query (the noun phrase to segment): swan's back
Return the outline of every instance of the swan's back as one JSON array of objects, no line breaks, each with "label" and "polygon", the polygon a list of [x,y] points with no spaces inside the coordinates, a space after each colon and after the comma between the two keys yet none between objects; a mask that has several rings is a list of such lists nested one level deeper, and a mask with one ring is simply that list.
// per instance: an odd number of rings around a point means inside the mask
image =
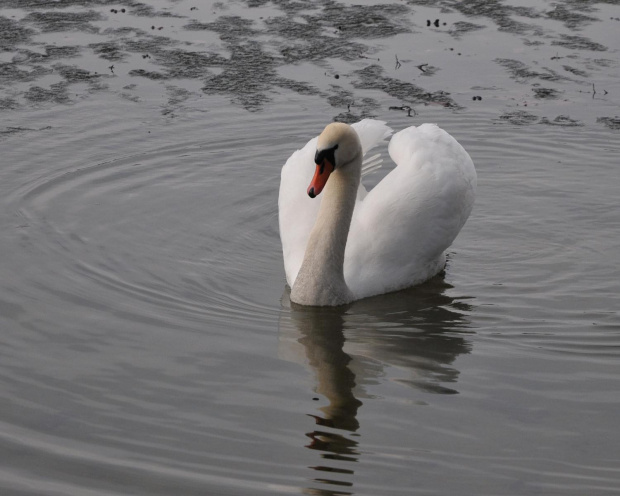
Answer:
[{"label": "swan's back", "polygon": [[447,133],[432,123],[405,129],[395,134],[389,144],[389,154],[397,165],[356,207],[347,243],[344,271],[347,283],[357,298],[398,290],[422,282],[443,269],[443,252],[450,246],[467,219],[473,206],[477,181],[473,162],[461,145]]}]

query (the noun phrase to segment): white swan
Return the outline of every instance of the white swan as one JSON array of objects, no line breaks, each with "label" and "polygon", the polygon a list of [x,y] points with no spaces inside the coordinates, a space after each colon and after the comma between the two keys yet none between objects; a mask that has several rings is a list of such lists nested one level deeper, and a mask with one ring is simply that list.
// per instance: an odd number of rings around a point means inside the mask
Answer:
[{"label": "white swan", "polygon": [[395,134],[389,144],[389,154],[397,166],[368,193],[361,183],[363,155],[391,134],[392,130],[381,121],[366,119],[350,126],[342,123],[330,123],[319,137],[311,140],[288,159],[282,170],[279,197],[279,223],[287,282],[292,287],[290,300],[301,305],[332,306],[345,304],[358,299],[401,289],[421,283],[441,271],[445,265],[444,251],[450,246],[469,216],[474,203],[477,180],[475,168],[469,155],[454,138],[434,124],[424,124],[407,128]]}]

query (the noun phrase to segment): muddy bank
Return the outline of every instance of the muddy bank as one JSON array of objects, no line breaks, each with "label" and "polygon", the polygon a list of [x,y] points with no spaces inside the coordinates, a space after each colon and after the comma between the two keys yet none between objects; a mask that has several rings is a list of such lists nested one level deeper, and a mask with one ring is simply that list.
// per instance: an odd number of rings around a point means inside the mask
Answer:
[{"label": "muddy bank", "polygon": [[[536,7],[516,7],[497,1],[424,0],[373,6],[352,5],[334,1],[308,2],[247,0],[230,6],[219,2],[206,5],[161,1],[151,5],[136,1],[66,0],[46,4],[33,0],[8,0],[0,8],[0,111],[12,111],[44,105],[66,105],[100,91],[113,92],[126,99],[129,85],[133,101],[140,101],[140,88],[149,84],[183,87],[183,81],[196,81],[201,87],[184,90],[190,93],[228,97],[233,104],[252,112],[266,110],[276,94],[316,95],[333,108],[333,119],[352,121],[373,114],[374,109],[439,105],[450,111],[466,111],[478,98],[473,88],[489,87],[493,95],[478,105],[492,105],[502,120],[515,113],[516,103],[563,101],[572,119],[595,125],[612,121],[618,111],[591,116],[580,116],[581,97],[595,81],[600,86],[596,96],[614,109],[618,109],[618,81],[608,82],[611,73],[618,70],[617,46],[609,47],[601,40],[591,39],[584,30],[617,30],[620,24],[615,17],[605,17],[605,7],[619,2],[560,2]],[[499,57],[501,50],[489,49],[486,41],[492,32],[500,32],[514,44]],[[565,113],[550,104],[538,118],[553,122]],[[475,77],[470,68],[472,63],[488,72]],[[516,57],[527,47],[534,47],[524,59]],[[296,73],[302,67],[300,78],[283,75]],[[541,82],[554,85],[539,87]]]}]

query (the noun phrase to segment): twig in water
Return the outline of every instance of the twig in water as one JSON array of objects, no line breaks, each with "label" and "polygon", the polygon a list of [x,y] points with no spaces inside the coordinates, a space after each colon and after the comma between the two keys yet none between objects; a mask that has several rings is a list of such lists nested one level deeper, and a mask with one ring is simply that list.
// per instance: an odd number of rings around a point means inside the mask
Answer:
[{"label": "twig in water", "polygon": [[400,110],[407,111],[407,115],[408,117],[412,117],[411,113],[413,110],[413,116],[417,115],[417,112],[411,107],[407,105],[404,105],[400,106],[393,106],[389,107],[389,110]]}]

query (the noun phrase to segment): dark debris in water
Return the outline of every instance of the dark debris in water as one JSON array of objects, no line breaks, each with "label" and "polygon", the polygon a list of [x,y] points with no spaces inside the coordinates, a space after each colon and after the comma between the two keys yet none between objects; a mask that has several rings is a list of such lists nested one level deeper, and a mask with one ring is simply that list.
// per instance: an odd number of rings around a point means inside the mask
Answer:
[{"label": "dark debris in water", "polygon": [[552,41],[552,45],[562,46],[563,47],[576,50],[605,51],[607,50],[607,47],[582,36],[561,34],[559,40]]},{"label": "dark debris in water", "polygon": [[350,111],[350,106],[354,104],[355,101],[353,92],[345,89],[339,86],[331,85],[332,93],[327,99],[328,103],[333,107],[338,108],[346,108]]},{"label": "dark debris in water", "polygon": [[[118,5],[118,1],[110,0],[56,0],[52,1],[38,0],[3,0],[3,6],[15,9],[19,8],[28,10],[33,9],[40,9],[41,7],[50,8],[65,9],[71,7],[90,7],[112,5]],[[134,2],[128,1],[130,2],[124,2],[125,4]]]},{"label": "dark debris in water", "polygon": [[46,51],[45,58],[48,60],[55,60],[67,58],[72,58],[80,56],[81,51],[81,47],[77,46],[45,46],[45,53]]},{"label": "dark debris in water", "polygon": [[252,8],[263,7],[270,4],[275,5],[279,10],[291,14],[299,13],[297,12],[317,9],[331,0],[323,0],[319,1],[311,0],[244,0],[248,7]]},{"label": "dark debris in water", "polygon": [[110,61],[120,61],[126,58],[126,54],[123,49],[120,43],[115,41],[105,41],[107,42],[94,43],[89,45],[89,48],[91,48],[95,54],[104,59]]},{"label": "dark debris in water", "polygon": [[439,68],[436,67],[428,64],[429,63],[425,63],[425,64],[418,65],[417,68],[421,70],[422,75],[427,76],[431,76],[435,75]]},{"label": "dark debris in water", "polygon": [[142,54],[146,53],[157,54],[164,54],[166,49],[174,45],[174,41],[169,38],[162,36],[148,34],[138,38],[124,39],[123,44],[124,49],[130,52]]},{"label": "dark debris in water", "polygon": [[407,0],[407,3],[411,5],[430,7],[436,7],[442,2],[438,2],[438,0]]},{"label": "dark debris in water", "polygon": [[500,30],[515,34],[540,33],[540,28],[533,24],[529,24],[513,19],[513,16],[525,17],[534,19],[542,16],[536,9],[527,7],[510,6],[499,0],[445,0],[440,2],[441,5],[455,10],[468,17],[476,18],[479,17],[486,17],[496,24]]},{"label": "dark debris in water", "polygon": [[158,62],[167,69],[167,77],[172,78],[180,78],[195,79],[202,78],[210,74],[209,67],[222,67],[230,63],[227,59],[219,55],[210,54],[202,52],[189,51],[178,49],[163,50],[157,54]]},{"label": "dark debris in water", "polygon": [[87,71],[76,66],[70,66],[61,64],[57,64],[53,66],[56,73],[60,74],[68,83],[89,82],[93,80],[99,79],[101,75]]},{"label": "dark debris in water", "polygon": [[601,117],[597,118],[597,123],[601,123],[603,124],[610,129],[615,130],[620,130],[620,117],[616,116],[614,117]]},{"label": "dark debris in water", "polygon": [[409,8],[399,4],[375,5],[371,6],[357,5],[345,5],[334,2],[328,2],[322,10],[310,14],[306,13],[296,16],[289,15],[267,19],[266,23],[269,27],[270,32],[289,38],[310,40],[319,37],[324,37],[326,32],[331,33],[334,37],[350,38],[384,38],[411,31],[411,29],[403,19]]},{"label": "dark debris in water", "polygon": [[574,127],[579,127],[585,125],[581,121],[573,119],[568,116],[564,115],[561,115],[550,121],[547,117],[542,117],[539,124],[553,125],[551,126]]},{"label": "dark debris in water", "polygon": [[354,93],[339,86],[335,85],[331,85],[331,94],[326,98],[332,107],[340,109],[346,109],[346,111],[341,111],[332,119],[339,122],[352,123],[360,120],[364,118],[371,118],[376,116],[374,112],[380,108],[379,104],[376,100],[367,97],[356,100]]},{"label": "dark debris in water", "polygon": [[[38,85],[34,85],[27,89],[23,94],[24,99],[31,104],[53,103],[58,104],[65,104],[70,103],[68,85],[75,83],[86,83],[91,90],[106,89],[100,80],[103,76],[91,72],[76,66],[57,63],[52,66],[33,65],[31,71],[19,69],[16,64],[0,64],[0,83],[5,79],[11,83],[16,81],[27,82],[33,82],[45,75],[55,74],[63,78],[63,80],[53,84],[48,88],[44,88]],[[0,106],[0,111],[8,108]]]},{"label": "dark debris in water", "polygon": [[401,33],[410,32],[410,27],[403,20],[408,8],[399,4],[377,5],[373,6],[353,5],[347,6],[334,2],[327,2],[325,8],[311,14],[306,13],[297,16],[287,15],[265,19],[266,33],[289,40],[279,49],[286,63],[295,63],[301,61],[316,61],[334,58],[351,61],[365,57],[369,49],[366,45],[353,40],[390,37]]},{"label": "dark debris in water", "polygon": [[530,125],[538,122],[539,118],[535,115],[531,113],[521,110],[512,111],[506,112],[499,117],[500,120],[508,122],[514,125]]},{"label": "dark debris in water", "polygon": [[172,118],[176,116],[175,112],[179,112],[178,111],[183,103],[190,99],[193,93],[184,88],[172,85],[167,85],[166,89],[168,96],[168,101],[161,113],[165,116],[172,117]]},{"label": "dark debris in water", "polygon": [[173,13],[169,11],[160,11],[156,10],[153,6],[143,3],[139,2],[133,2],[133,7],[127,12],[133,15],[143,17],[158,17],[179,18],[184,17]]},{"label": "dark debris in water", "polygon": [[319,61],[331,58],[335,58],[350,61],[361,59],[367,53],[368,49],[365,45],[350,40],[343,36],[317,36],[317,30],[322,30],[320,26],[315,27],[287,17],[279,18],[266,19],[265,24],[270,34],[283,38],[288,41],[281,44],[280,51],[284,63],[291,64],[303,61]]},{"label": "dark debris in water", "polygon": [[534,97],[538,99],[558,99],[562,94],[560,91],[550,88],[533,88]]},{"label": "dark debris in water", "polygon": [[269,97],[265,94],[272,88],[273,83],[279,78],[275,70],[276,64],[275,59],[264,51],[258,42],[250,42],[243,44],[236,44],[229,46],[232,51],[230,59],[226,63],[222,72],[207,79],[202,89],[206,94],[227,94],[234,95],[233,100],[248,110],[253,111],[260,110],[265,103],[269,101]]},{"label": "dark debris in water", "polygon": [[308,42],[286,44],[281,49],[281,54],[285,63],[292,64],[305,61],[321,61],[330,58],[348,61],[354,61],[364,57],[364,54],[368,51],[367,47],[359,43],[355,43],[342,39],[325,39],[317,38]]},{"label": "dark debris in water", "polygon": [[375,64],[354,72],[358,79],[353,83],[356,88],[380,90],[393,97],[403,102],[418,104],[436,104],[451,108],[460,108],[450,97],[448,93],[442,91],[430,92],[412,83],[389,77],[383,74],[383,68]]},{"label": "dark debris in water", "polygon": [[[539,8],[509,5],[501,0],[408,0],[408,4],[436,7],[440,6],[444,9],[458,12],[471,19],[482,18],[487,18],[498,26],[500,30],[518,35],[533,34],[543,37],[544,33],[539,26],[522,21],[514,18],[540,19],[544,18],[560,21],[571,30],[576,30],[592,22],[599,21],[594,17],[586,14],[593,10],[595,3],[602,3],[595,0],[567,0],[562,3],[555,3],[550,10],[545,11]],[[606,3],[617,4],[617,0],[607,0]],[[452,28],[458,36],[459,29]]]},{"label": "dark debris in water", "polygon": [[183,27],[188,30],[198,31],[201,30],[207,30],[215,32],[219,34],[222,41],[231,42],[248,39],[256,36],[260,33],[251,27],[255,23],[251,20],[236,16],[221,16],[216,21],[209,23],[200,23],[194,20]]},{"label": "dark debris in water", "polygon": [[47,130],[51,129],[51,126],[45,126],[39,129],[20,127],[7,127],[3,129],[0,129],[0,138],[12,135],[30,132],[34,132]]},{"label": "dark debris in water", "polygon": [[413,116],[417,115],[417,113],[414,108],[408,105],[402,105],[400,106],[391,106],[390,105],[389,110],[393,110],[402,111],[406,112],[408,117],[412,117],[412,113],[413,111]]},{"label": "dark debris in water", "polygon": [[338,122],[353,123],[365,118],[376,118],[376,112],[381,106],[377,101],[371,98],[366,97],[359,99],[347,105],[347,112],[341,112],[332,119]]},{"label": "dark debris in water", "polygon": [[321,92],[315,87],[307,83],[293,80],[288,78],[279,77],[273,82],[279,87],[293,91],[301,95],[321,95]]},{"label": "dark debris in water", "polygon": [[554,20],[557,20],[564,23],[568,28],[573,29],[581,27],[597,20],[596,18],[579,13],[577,11],[568,9],[565,5],[556,4],[553,10],[546,13],[547,17]]},{"label": "dark debris in water", "polygon": [[585,71],[566,65],[562,66],[564,70],[573,74],[580,77],[587,78],[589,77],[589,74]]},{"label": "dark debris in water", "polygon": [[[207,77],[201,90],[207,94],[216,94],[231,95],[233,101],[250,111],[260,110],[270,99],[268,93],[276,87],[286,88],[305,94],[319,92],[307,84],[296,82],[286,78],[279,77],[276,70],[279,63],[274,56],[266,52],[261,44],[254,39],[258,33],[253,26],[255,22],[236,16],[222,16],[213,23],[203,24],[193,22],[186,25],[186,29],[195,30],[207,29],[217,32],[230,53],[230,57],[226,58],[218,55],[207,55],[198,53],[183,55],[179,49],[172,58],[167,57],[163,63],[169,67],[170,73],[176,77]],[[214,75],[208,71],[209,67],[219,67],[223,72]]]},{"label": "dark debris in water", "polygon": [[156,71],[148,71],[144,69],[132,69],[127,73],[131,76],[143,77],[155,81],[162,80],[166,80],[171,79],[169,75]]},{"label": "dark debris in water", "polygon": [[328,26],[337,30],[338,35],[348,38],[381,38],[390,37],[402,33],[410,32],[410,27],[402,20],[409,9],[401,4],[374,5],[370,6],[360,5],[344,5],[334,2],[327,6],[318,14],[314,16],[304,16],[305,21],[322,28]]},{"label": "dark debris in water", "polygon": [[96,11],[80,12],[51,11],[43,12],[36,11],[28,14],[22,21],[26,23],[32,23],[38,27],[44,32],[61,32],[78,30],[79,31],[89,33],[94,33],[98,32],[98,28],[91,24],[92,21],[100,21],[104,19],[102,15]]},{"label": "dark debris in water", "polygon": [[375,100],[371,98],[365,97],[353,104],[356,108],[360,108],[363,114],[369,113],[377,110],[380,108],[380,104]]},{"label": "dark debris in water", "polygon": [[177,15],[168,11],[158,11],[153,7],[147,3],[135,0],[52,0],[2,0],[2,6],[6,8],[33,10],[42,8],[51,9],[65,10],[72,7],[89,8],[103,7],[107,6],[112,7],[118,7],[110,9],[110,12],[115,14],[124,13],[140,16],[155,17],[177,17]]},{"label": "dark debris in water", "polygon": [[[280,16],[278,17],[270,18],[265,20],[264,23],[267,27],[267,31],[271,34],[283,37],[288,40],[311,40],[317,37],[316,29],[321,29],[316,23],[301,22],[298,18],[286,16]],[[312,17],[308,16],[304,17],[312,21]]]},{"label": "dark debris in water", "polygon": [[512,111],[506,112],[499,117],[500,121],[510,123],[510,124],[519,126],[537,124],[543,124],[552,126],[569,127],[579,127],[584,125],[581,121],[573,119],[565,115],[560,115],[551,120],[546,117],[539,118],[539,117],[531,113],[521,110]]},{"label": "dark debris in water", "polygon": [[7,84],[18,82],[30,82],[35,81],[39,78],[52,73],[53,69],[39,65],[31,66],[30,70],[20,68],[17,64],[11,63],[0,63],[0,83]]},{"label": "dark debris in water", "polygon": [[522,40],[525,46],[540,46],[544,45],[544,42],[535,39],[523,38]]},{"label": "dark debris in water", "polygon": [[55,46],[49,45],[44,47],[45,53],[36,52],[26,49],[19,49],[13,57],[12,61],[18,64],[31,63],[42,63],[69,58],[74,58],[80,56],[81,48],[76,46]]},{"label": "dark debris in water", "polygon": [[2,16],[0,16],[0,48],[7,50],[13,48],[15,45],[28,42],[35,31],[24,26],[16,21]]},{"label": "dark debris in water", "polygon": [[[221,37],[231,54],[228,59],[218,56],[211,56],[197,64],[192,65],[200,67],[216,66],[224,70],[218,75],[208,75],[202,90],[208,94],[220,94],[231,95],[233,101],[250,111],[260,110],[270,99],[269,93],[279,88],[293,91],[303,95],[319,95],[319,90],[307,83],[293,80],[279,76],[276,69],[282,63],[282,59],[277,58],[265,51],[263,45],[253,39],[257,33],[253,27],[253,23],[238,17],[230,16],[224,16],[210,26],[219,33],[225,33]],[[290,46],[288,54],[289,58],[295,53],[296,46]],[[315,48],[311,48],[313,55],[319,51]],[[306,54],[301,60],[308,60],[310,56]],[[192,29],[198,27],[194,23]],[[337,50],[337,46],[331,48]]]},{"label": "dark debris in water", "polygon": [[596,65],[600,67],[606,67],[604,68],[614,67],[618,67],[619,65],[617,60],[605,59],[594,59],[592,62]]},{"label": "dark debris in water", "polygon": [[456,38],[458,38],[467,33],[479,30],[484,29],[486,26],[465,21],[458,21],[453,23],[449,31],[450,34]]},{"label": "dark debris in water", "polygon": [[365,118],[372,118],[377,117],[370,113],[341,112],[333,117],[333,122],[341,122],[349,124],[352,124],[361,120]]},{"label": "dark debris in water", "polygon": [[30,87],[24,94],[24,98],[30,102],[36,104],[48,103],[65,104],[70,102],[67,89],[67,83],[58,83],[51,85],[49,89],[48,89],[37,86]]},{"label": "dark debris in water", "polygon": [[533,78],[549,81],[553,81],[555,82],[570,79],[565,76],[560,75],[550,69],[545,69],[545,72],[536,71],[531,69],[524,63],[513,59],[496,59],[495,62],[508,70],[512,78],[518,81],[524,82]]},{"label": "dark debris in water", "polygon": [[13,110],[18,108],[19,106],[18,102],[12,98],[0,98],[0,110]]}]

